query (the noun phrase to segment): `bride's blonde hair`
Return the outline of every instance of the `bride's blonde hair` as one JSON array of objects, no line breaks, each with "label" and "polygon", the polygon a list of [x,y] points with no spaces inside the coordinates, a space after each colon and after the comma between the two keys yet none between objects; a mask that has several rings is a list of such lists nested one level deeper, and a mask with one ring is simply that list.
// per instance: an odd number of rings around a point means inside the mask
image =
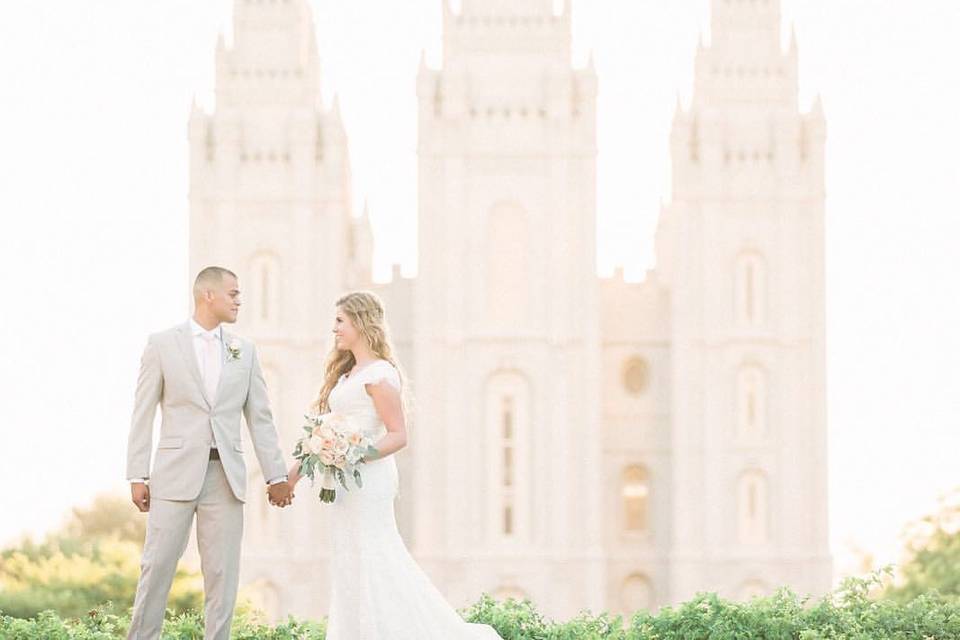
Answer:
[{"label": "bride's blonde hair", "polygon": [[[397,369],[402,383],[404,375],[395,355],[390,339],[388,326],[386,322],[384,306],[381,300],[375,293],[367,291],[353,291],[336,300],[335,306],[341,309],[361,335],[374,355],[389,362]],[[313,408],[322,414],[330,411],[328,401],[329,395],[341,376],[349,372],[357,363],[351,350],[340,350],[334,345],[327,358],[324,381]],[[407,385],[401,384],[402,390]]]}]

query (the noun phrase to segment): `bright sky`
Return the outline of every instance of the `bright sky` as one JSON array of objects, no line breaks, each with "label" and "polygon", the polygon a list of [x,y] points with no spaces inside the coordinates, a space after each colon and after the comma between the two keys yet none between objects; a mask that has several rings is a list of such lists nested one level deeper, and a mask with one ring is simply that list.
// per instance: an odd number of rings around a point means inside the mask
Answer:
[{"label": "bright sky", "polygon": [[[187,309],[187,116],[192,96],[211,104],[213,50],[217,33],[229,26],[230,0],[48,1],[6,5],[0,27],[0,213],[0,425],[3,446],[0,542],[57,525],[68,508],[103,490],[124,490],[124,453],[138,359],[147,333],[184,320]],[[821,92],[828,122],[827,256],[831,535],[841,569],[849,563],[851,542],[890,562],[896,558],[902,524],[934,507],[938,495],[960,483],[957,458],[960,447],[960,303],[955,278],[960,272],[960,159],[960,94],[956,64],[960,57],[960,5],[953,0],[924,0],[908,4],[867,0],[784,0],[785,38],[795,22],[800,46],[801,100],[805,107]],[[581,67],[593,49],[599,78],[598,268],[605,275],[621,262],[635,279],[652,265],[652,235],[660,200],[669,200],[667,135],[677,93],[688,104],[697,32],[708,32],[708,0],[574,0],[574,63]],[[440,63],[440,0],[314,0],[326,101],[338,92],[351,146],[357,207],[369,198],[376,242],[375,271],[381,279],[397,261],[408,276],[416,273],[415,75],[421,48],[432,67]]]}]

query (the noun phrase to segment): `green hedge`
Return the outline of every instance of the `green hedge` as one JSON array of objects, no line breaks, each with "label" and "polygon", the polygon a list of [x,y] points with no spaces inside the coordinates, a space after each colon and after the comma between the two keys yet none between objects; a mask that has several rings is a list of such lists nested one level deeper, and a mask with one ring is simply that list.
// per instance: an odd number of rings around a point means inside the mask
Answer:
[{"label": "green hedge", "polygon": [[[583,614],[563,623],[544,619],[530,602],[497,602],[486,596],[461,613],[468,621],[492,624],[505,640],[886,640],[937,640],[960,639],[960,602],[930,592],[903,604],[891,599],[875,600],[869,595],[879,579],[847,580],[839,590],[818,600],[803,599],[785,589],[768,598],[758,598],[746,604],[728,601],[707,592],[686,603],[654,613],[640,612],[626,622],[618,616]],[[29,620],[0,616],[0,637],[4,640],[113,640],[124,637],[129,619],[109,613],[109,605],[78,618],[63,620],[49,610]],[[275,626],[265,625],[258,616],[240,607],[233,627],[234,640],[324,640],[325,623],[292,620]],[[164,628],[163,640],[202,640],[202,614],[190,612],[169,615]]]}]

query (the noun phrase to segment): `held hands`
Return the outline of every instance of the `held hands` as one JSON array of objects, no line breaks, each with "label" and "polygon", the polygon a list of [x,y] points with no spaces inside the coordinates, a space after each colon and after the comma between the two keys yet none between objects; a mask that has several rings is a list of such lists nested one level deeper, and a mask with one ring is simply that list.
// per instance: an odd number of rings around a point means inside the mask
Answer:
[{"label": "held hands", "polygon": [[[267,492],[269,502],[273,505],[279,507],[285,507],[290,505],[294,497],[292,487],[289,482],[281,482],[269,486]],[[131,483],[131,500],[140,512],[149,512],[150,502],[150,493],[148,485],[141,482]]]},{"label": "held hands", "polygon": [[131,483],[131,499],[140,512],[148,512],[150,504],[150,495],[149,488],[144,482]]},{"label": "held hands", "polygon": [[285,481],[267,486],[267,494],[268,500],[273,506],[282,507],[290,506],[294,497],[293,489],[289,482]]}]

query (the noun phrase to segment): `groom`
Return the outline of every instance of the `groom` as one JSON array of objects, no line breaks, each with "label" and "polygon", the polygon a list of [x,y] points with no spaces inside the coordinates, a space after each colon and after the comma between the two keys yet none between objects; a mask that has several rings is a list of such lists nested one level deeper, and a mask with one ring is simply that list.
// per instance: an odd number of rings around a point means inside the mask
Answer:
[{"label": "groom", "polygon": [[[149,512],[146,536],[128,640],[157,640],[160,636],[166,604],[178,560],[186,546],[191,525],[196,513],[198,545],[205,590],[205,640],[228,640],[238,585],[246,474],[241,441],[240,416],[243,412],[264,478],[270,503],[283,508],[293,500],[268,402],[267,391],[254,345],[224,332],[222,324],[236,322],[240,303],[237,276],[225,268],[207,267],[198,274],[194,286],[195,314],[189,322],[150,336],[142,358],[129,437],[127,471],[133,502],[141,512]],[[150,460],[154,418],[158,403],[162,412],[160,436],[151,474]]]}]

